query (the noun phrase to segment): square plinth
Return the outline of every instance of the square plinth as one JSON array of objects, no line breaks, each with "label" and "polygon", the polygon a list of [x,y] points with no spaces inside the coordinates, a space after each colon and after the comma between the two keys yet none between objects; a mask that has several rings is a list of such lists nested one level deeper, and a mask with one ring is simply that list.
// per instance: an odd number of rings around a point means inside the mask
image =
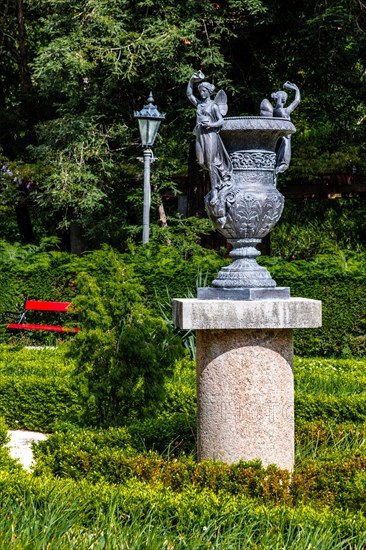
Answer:
[{"label": "square plinth", "polygon": [[173,321],[176,326],[182,329],[212,330],[219,329],[262,329],[271,328],[275,329],[310,328],[320,327],[322,323],[322,310],[321,301],[303,298],[292,298],[288,299],[245,301],[229,300],[173,299]]}]

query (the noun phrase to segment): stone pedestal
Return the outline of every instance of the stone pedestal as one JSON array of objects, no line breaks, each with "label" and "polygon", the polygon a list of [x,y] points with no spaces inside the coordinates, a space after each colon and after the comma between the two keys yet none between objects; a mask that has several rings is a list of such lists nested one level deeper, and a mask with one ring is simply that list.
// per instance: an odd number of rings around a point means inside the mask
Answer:
[{"label": "stone pedestal", "polygon": [[294,401],[293,378],[293,328],[312,328],[321,326],[321,301],[298,298],[285,300],[238,301],[220,300],[178,299],[173,301],[173,318],[176,325],[183,329],[196,329],[197,335],[198,456],[199,460],[210,459],[223,461],[227,463],[260,459],[264,466],[275,464],[284,469],[292,470],[294,463]]}]

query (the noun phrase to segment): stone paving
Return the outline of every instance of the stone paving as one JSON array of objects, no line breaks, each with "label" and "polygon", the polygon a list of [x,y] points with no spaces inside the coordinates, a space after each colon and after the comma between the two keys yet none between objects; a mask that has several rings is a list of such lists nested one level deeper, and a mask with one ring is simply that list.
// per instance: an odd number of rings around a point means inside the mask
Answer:
[{"label": "stone paving", "polygon": [[10,454],[12,458],[17,459],[22,465],[24,469],[31,471],[32,467],[33,459],[33,454],[31,446],[32,442],[36,442],[47,439],[47,435],[39,432],[26,431],[22,430],[10,430],[8,433],[10,437],[10,442],[7,444],[10,448]]}]

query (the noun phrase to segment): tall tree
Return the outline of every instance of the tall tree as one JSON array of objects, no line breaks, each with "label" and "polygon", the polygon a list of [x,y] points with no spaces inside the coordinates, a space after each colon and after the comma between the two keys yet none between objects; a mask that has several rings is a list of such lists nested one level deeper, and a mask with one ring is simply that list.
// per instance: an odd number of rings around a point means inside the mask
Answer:
[{"label": "tall tree", "polygon": [[[180,171],[187,158],[185,144],[190,131],[184,100],[184,85],[194,66],[200,66],[218,78],[225,78],[227,64],[221,51],[221,43],[234,35],[226,18],[226,13],[241,13],[247,5],[246,13],[262,10],[260,1],[229,2],[226,10],[208,0],[180,2],[169,0],[164,2],[117,0],[110,2],[103,0],[64,0],[60,2],[37,1],[48,14],[42,30],[47,36],[47,45],[40,51],[33,64],[33,76],[38,92],[54,108],[55,116],[37,127],[40,145],[33,148],[34,157],[50,164],[50,172],[39,185],[39,205],[62,213],[62,223],[65,227],[77,222],[87,232],[95,228],[96,220],[111,208],[116,189],[121,185],[120,171],[132,172],[131,167],[127,168],[128,157],[136,154],[132,146],[137,144],[137,135],[132,139],[130,128],[134,128],[133,110],[142,106],[150,89],[155,90],[157,98],[169,115],[165,131],[162,161],[163,168],[158,172],[159,179],[171,185],[171,171]],[[130,178],[129,185],[122,190],[123,201],[130,201],[137,182]],[[158,191],[161,186],[157,180],[154,184]]]}]

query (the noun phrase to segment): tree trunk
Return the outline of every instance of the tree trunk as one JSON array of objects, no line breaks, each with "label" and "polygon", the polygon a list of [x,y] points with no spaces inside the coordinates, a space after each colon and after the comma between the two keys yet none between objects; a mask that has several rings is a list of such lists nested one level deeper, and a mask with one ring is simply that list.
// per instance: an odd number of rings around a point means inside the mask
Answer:
[{"label": "tree trunk", "polygon": [[22,91],[27,97],[32,88],[32,84],[28,67],[28,51],[26,41],[26,34],[24,18],[24,7],[23,0],[15,0],[15,4],[17,17],[18,29],[18,62]]},{"label": "tree trunk", "polygon": [[20,236],[22,244],[28,244],[34,242],[34,236],[31,219],[30,218],[28,207],[26,203],[16,203],[15,207],[16,217]]},{"label": "tree trunk", "polygon": [[160,223],[163,228],[168,226],[167,219],[164,207],[162,200],[158,205],[157,208],[159,216]]},{"label": "tree trunk", "polygon": [[[167,217],[165,211],[164,205],[161,196],[160,197],[160,201],[158,202],[157,209],[159,217],[160,224],[162,228],[164,228],[168,227]],[[166,240],[165,238],[167,244],[170,245],[171,243],[170,239],[166,237]],[[153,186],[153,190],[156,194],[157,190],[157,186]]]},{"label": "tree trunk", "polygon": [[82,227],[76,222],[71,222],[69,230],[70,242],[70,252],[74,254],[79,255],[83,252],[84,248],[84,243],[82,233]]},{"label": "tree trunk", "polygon": [[[159,196],[159,201],[157,207],[158,212],[159,216],[159,219],[161,227],[166,227],[168,226],[167,219],[164,206],[163,201],[161,196]],[[158,190],[157,185],[153,185],[153,192],[157,194]]]},{"label": "tree trunk", "polygon": [[[165,228],[168,227],[167,218],[165,212],[164,206],[162,200],[161,201],[158,205],[157,209],[158,209],[159,218],[161,226],[161,227]],[[166,236],[165,235],[165,240],[167,245],[171,245],[171,240]]]}]

